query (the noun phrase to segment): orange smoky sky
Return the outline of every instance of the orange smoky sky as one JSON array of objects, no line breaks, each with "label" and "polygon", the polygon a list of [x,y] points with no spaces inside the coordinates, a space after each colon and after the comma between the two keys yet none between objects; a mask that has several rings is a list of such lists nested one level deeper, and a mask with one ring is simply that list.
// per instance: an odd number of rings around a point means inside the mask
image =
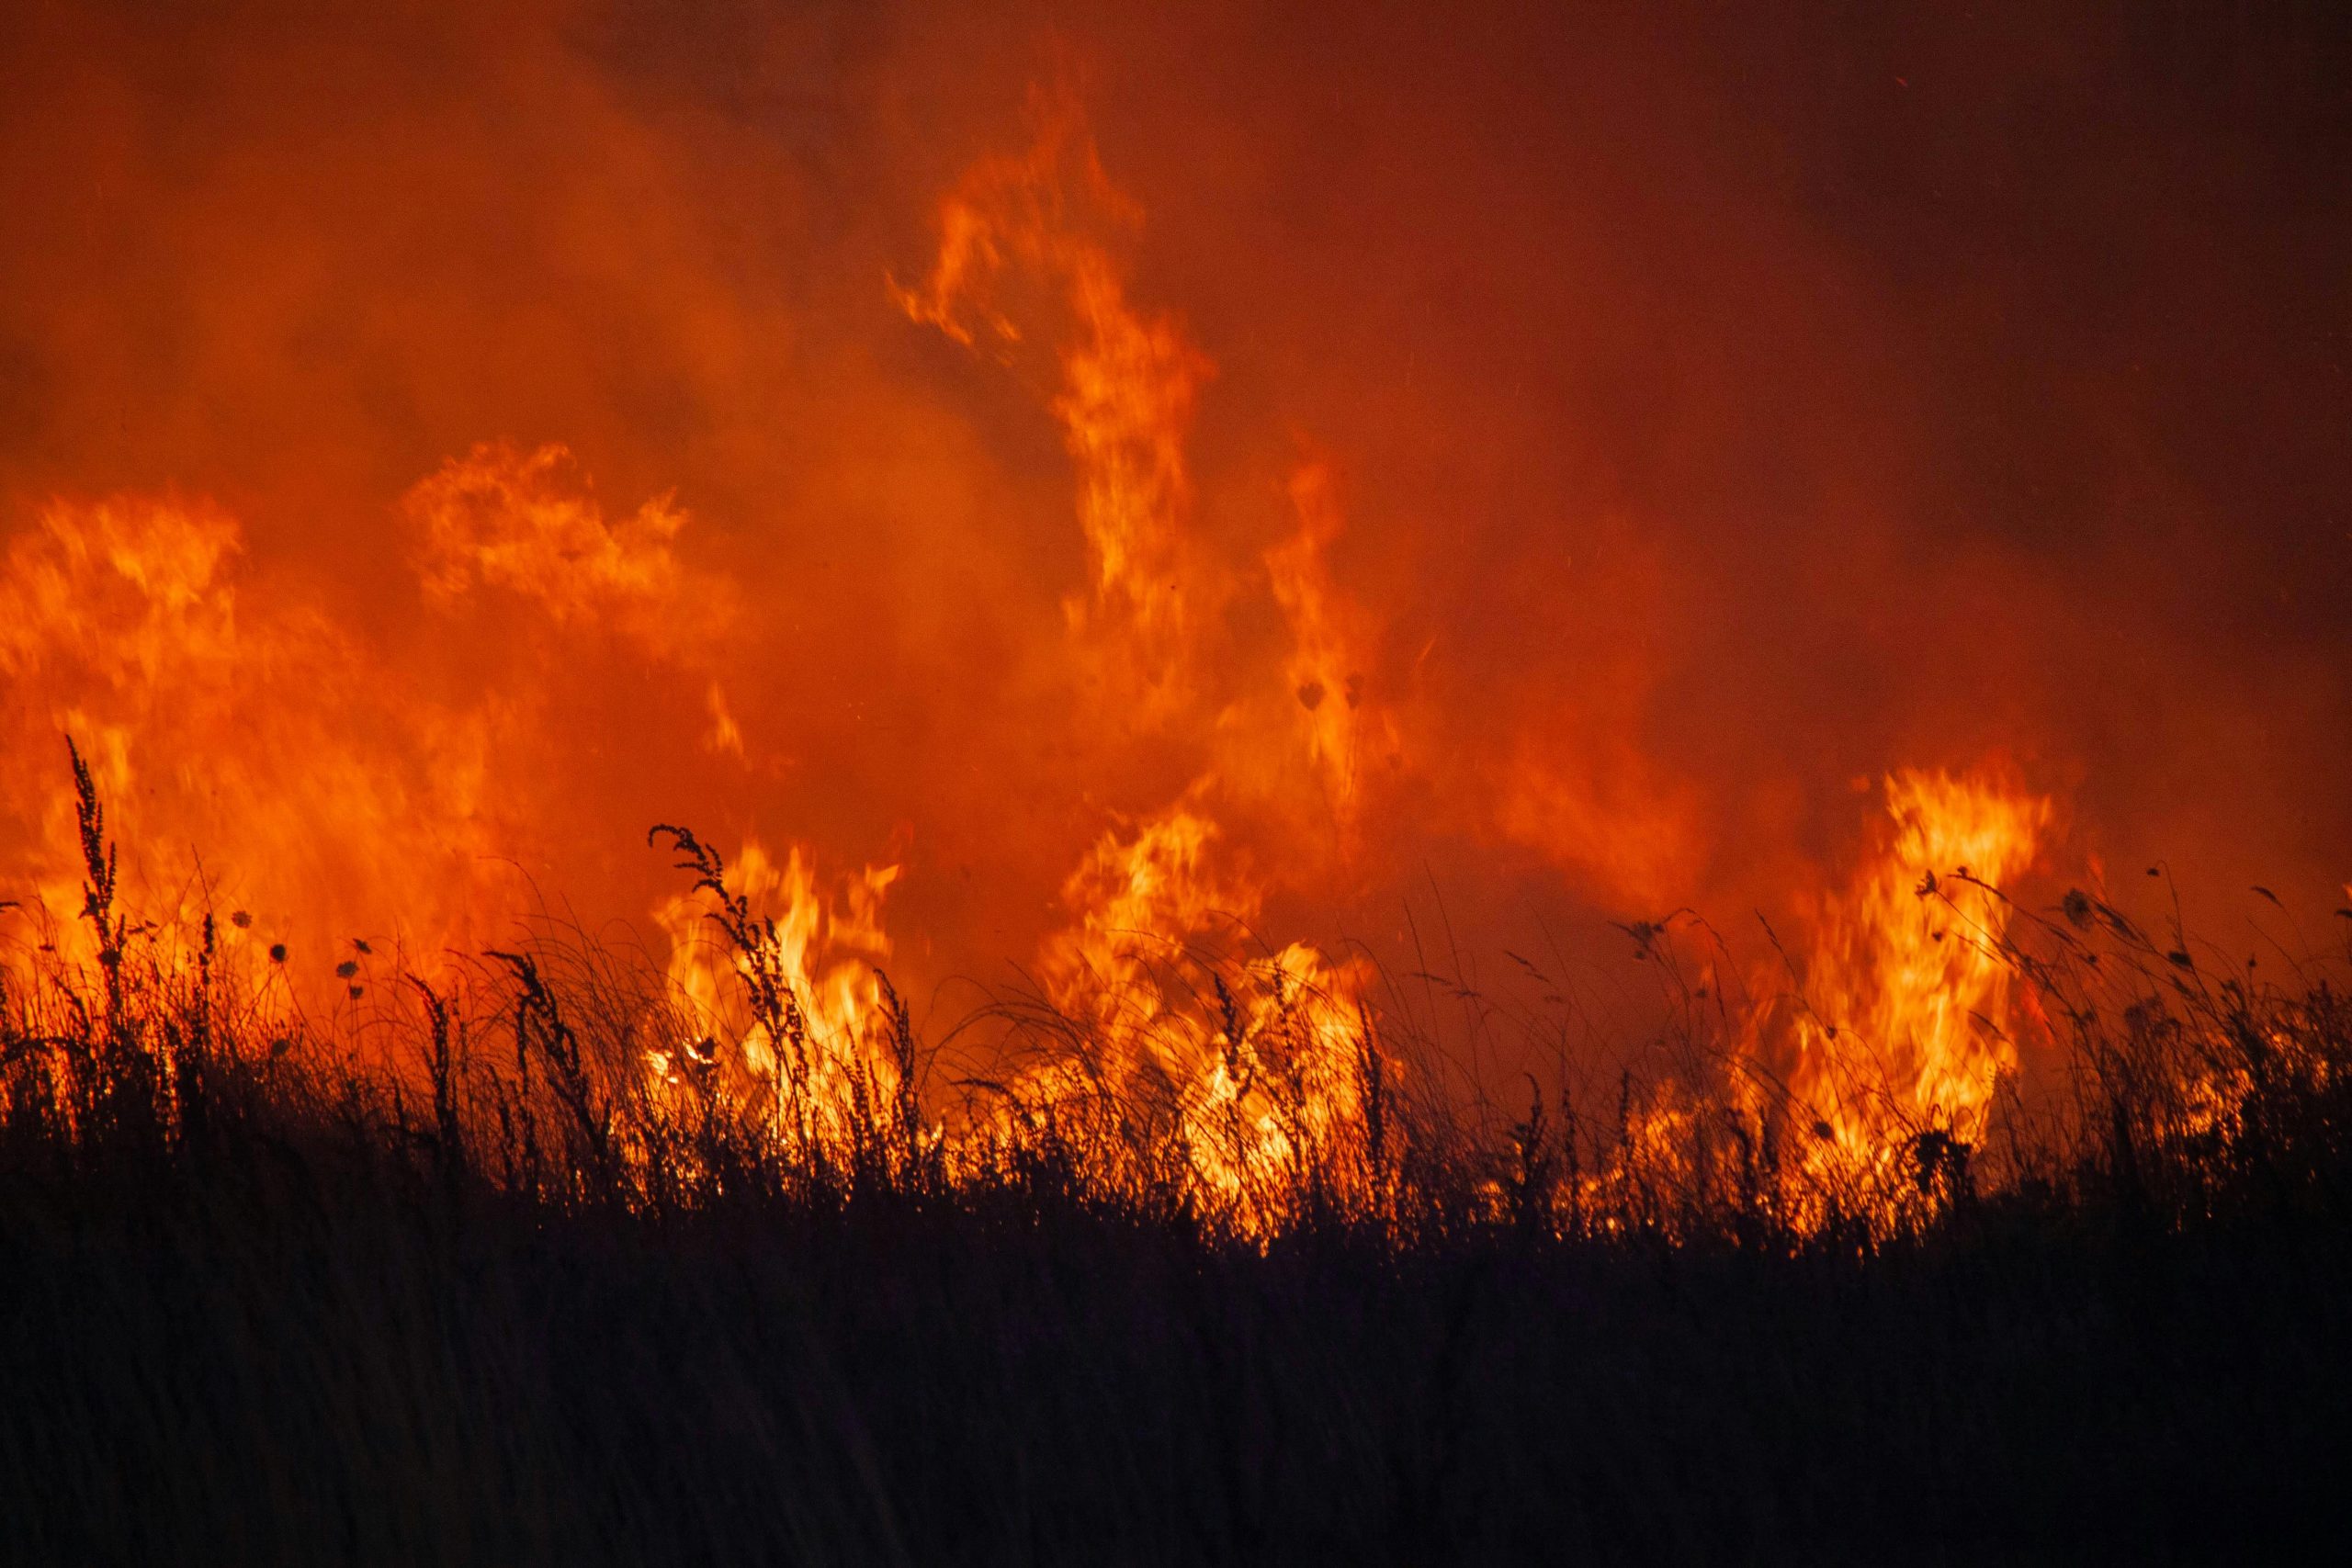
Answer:
[{"label": "orange smoky sky", "polygon": [[1437,907],[1467,945],[1617,943],[1606,924],[1692,906],[1730,929],[1757,910],[1793,919],[1846,879],[1902,769],[1996,777],[2050,804],[2035,866],[2058,878],[2165,863],[2228,922],[2256,881],[2317,922],[2352,877],[2351,34],[2331,8],[1623,6],[18,6],[0,62],[0,869],[10,886],[72,891],[63,732],[84,742],[150,889],[207,886],[322,965],[352,935],[478,945],[542,899],[640,931],[678,880],[643,836],[659,820],[799,861],[846,925],[877,919],[910,991],[1044,964],[1088,921],[1195,922],[1212,906],[1291,937],[1405,951],[1407,909]]}]

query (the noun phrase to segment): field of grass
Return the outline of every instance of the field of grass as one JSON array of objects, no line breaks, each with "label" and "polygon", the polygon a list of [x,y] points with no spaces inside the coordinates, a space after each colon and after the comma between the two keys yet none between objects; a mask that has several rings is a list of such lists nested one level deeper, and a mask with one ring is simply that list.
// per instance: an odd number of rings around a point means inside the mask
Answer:
[{"label": "field of grass", "polygon": [[[1275,1043],[1257,1046],[1297,1134],[1225,1188],[1200,1179],[1210,1126],[1162,1115],[1147,1078],[1109,1070],[1098,1023],[1008,1003],[1006,1030],[1057,1069],[964,1090],[1009,1112],[946,1114],[905,1010],[884,1005],[872,1040],[830,1059],[715,856],[678,834],[783,1066],[764,1080],[712,1041],[657,1076],[644,1066],[661,1000],[601,955],[574,949],[486,954],[464,990],[408,978],[361,1050],[302,1033],[202,935],[169,947],[119,909],[100,806],[83,779],[88,964],[30,951],[0,966],[0,1557],[21,1562],[980,1563],[2273,1561],[2339,1555],[2352,1435],[2352,1009],[2325,963],[2256,987],[2088,903],[2052,910],[2041,949],[2015,951],[2070,1054],[2064,1094],[1977,1150],[1923,1128],[1890,1147],[1883,1190],[1824,1189],[1775,1119],[1685,1083],[1673,1147],[1634,1135],[1657,1089],[1623,1080],[1604,1113],[1538,1099],[1490,1137],[1387,1062],[1415,1051],[1401,1027],[1363,1055],[1339,1124],[1284,1092]],[[1203,987],[1227,1038],[1283,1026],[1232,974]],[[831,1082],[821,1115],[795,1096]]]}]

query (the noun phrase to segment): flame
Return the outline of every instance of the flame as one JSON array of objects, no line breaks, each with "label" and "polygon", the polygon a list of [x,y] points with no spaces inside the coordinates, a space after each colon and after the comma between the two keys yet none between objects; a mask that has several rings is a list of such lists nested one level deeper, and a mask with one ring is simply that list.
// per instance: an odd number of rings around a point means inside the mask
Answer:
[{"label": "flame", "polygon": [[2004,766],[1990,765],[1969,773],[1900,769],[1883,781],[1888,833],[1879,852],[1843,892],[1824,901],[1814,916],[1812,945],[1792,1027],[1794,1060],[1788,1086],[1815,1125],[1809,1160],[1824,1178],[1881,1177],[1924,1135],[1966,1148],[1982,1142],[1997,1086],[2018,1072],[2015,961],[2007,949],[2010,906],[1999,889],[2032,866],[2054,811],[2050,798],[2025,790]]},{"label": "flame", "polygon": [[427,604],[447,613],[475,595],[502,592],[534,604],[559,628],[594,623],[619,629],[655,651],[667,651],[693,637],[715,632],[707,606],[692,624],[681,613],[690,592],[704,600],[718,591],[713,583],[690,582],[673,548],[686,521],[667,495],[646,502],[633,515],[610,522],[589,494],[567,448],[549,444],[525,455],[503,444],[483,444],[413,487],[401,505],[415,533],[418,576]]},{"label": "flame", "polygon": [[[240,528],[219,509],[136,497],[85,504],[54,503],[11,546],[0,575],[0,669],[17,698],[7,705],[6,781],[16,798],[45,800],[32,878],[51,917],[79,906],[80,870],[62,855],[73,840],[71,795],[61,787],[62,732],[82,739],[103,795],[131,806],[142,839],[187,852],[147,865],[140,899],[148,918],[184,928],[220,897],[251,910],[257,920],[229,924],[232,942],[296,935],[325,945],[397,912],[419,945],[441,943],[468,930],[500,879],[482,863],[496,840],[482,783],[498,707],[443,712],[383,682],[357,646],[316,608],[297,603],[248,607],[242,599]],[[199,852],[229,879],[216,886]],[[66,922],[60,940],[82,942]]]},{"label": "flame", "polygon": [[[1369,753],[1400,763],[1407,747],[1393,714],[1378,705],[1370,686],[1383,628],[1333,575],[1328,556],[1346,526],[1331,464],[1314,458],[1295,466],[1283,488],[1295,530],[1261,552],[1265,579],[1290,644],[1249,695],[1204,709],[1211,617],[1233,599],[1238,583],[1194,546],[1186,444],[1197,392],[1216,368],[1170,316],[1144,312],[1129,299],[1125,267],[1111,242],[1138,228],[1139,209],[1107,179],[1081,114],[1067,96],[1033,98],[1036,139],[1025,154],[981,159],[940,206],[938,256],[921,288],[892,288],[905,313],[967,346],[1005,351],[1037,337],[1057,338],[1058,386],[1049,400],[1075,468],[1078,515],[1092,567],[1090,595],[1064,601],[1075,649],[1108,677],[1098,697],[1124,726],[1211,732],[1207,777],[1258,804],[1284,804],[1293,818],[1331,821],[1344,853],[1363,811],[1363,765]],[[1044,284],[1057,310],[1006,303],[1018,281]],[[1295,764],[1302,751],[1317,793],[1297,800]],[[1252,711],[1264,705],[1282,716],[1268,725]]]},{"label": "flame", "polygon": [[[878,998],[873,970],[887,962],[893,948],[881,919],[882,903],[901,868],[870,866],[845,879],[836,896],[823,894],[806,850],[793,845],[780,866],[758,839],[749,839],[727,864],[729,886],[751,902],[772,933],[775,955],[814,1027],[831,1036],[852,1034]],[[760,1021],[742,1010],[738,957],[707,931],[708,907],[696,894],[678,894],[662,901],[653,911],[655,922],[672,940],[667,978],[712,1032],[750,1040],[765,1068],[773,1069],[775,1044],[760,1034]]]},{"label": "flame", "polygon": [[[748,945],[712,926],[712,908],[702,892],[677,894],[656,906],[654,920],[672,941],[665,976],[692,1027],[689,1036],[656,1049],[650,1065],[659,1078],[674,1082],[682,1063],[708,1063],[722,1040],[771,1090],[772,1134],[792,1134],[833,1156],[848,1151],[876,1108],[898,1095],[900,1063],[871,1035],[888,1018],[880,975],[893,950],[881,918],[885,898],[900,868],[869,866],[842,880],[837,893],[826,894],[803,847],[793,845],[781,865],[756,839],[747,840],[727,866],[727,886],[752,912],[756,922]],[[756,1000],[763,965],[782,987],[787,1004],[775,1014],[763,1013]]]},{"label": "flame", "polygon": [[[1365,683],[1377,628],[1332,579],[1326,554],[1344,526],[1329,467],[1310,461],[1295,469],[1287,488],[1297,532],[1263,552],[1264,570],[1291,644],[1267,687],[1295,717],[1270,728],[1239,721],[1249,704],[1228,705],[1210,720],[1207,767],[1176,801],[1125,831],[1104,831],[1062,887],[1070,923],[1046,939],[1038,964],[1046,996],[1064,1016],[1085,1021],[1095,1059],[1080,1073],[1068,1057],[1033,1066],[1016,1080],[1012,1099],[1032,1114],[1050,1113],[1094,1092],[1104,1071],[1124,1087],[1148,1076],[1171,1100],[1175,1141],[1192,1152],[1194,1175],[1249,1225],[1271,1223],[1258,1196],[1277,1171],[1322,1154],[1333,1130],[1347,1124],[1369,1043],[1359,997],[1363,973],[1300,942],[1244,966],[1251,994],[1207,1005],[1183,970],[1261,915],[1267,886],[1230,857],[1212,800],[1238,795],[1261,805],[1295,792],[1295,758],[1321,785],[1305,812],[1336,823],[1344,846],[1359,817],[1361,751],[1374,735],[1396,748],[1394,722],[1368,711]],[[1215,368],[1170,318],[1136,310],[1116,255],[1086,223],[1131,233],[1137,210],[1107,179],[1080,115],[1066,98],[1033,101],[1039,134],[1025,155],[981,160],[941,206],[939,255],[922,288],[894,290],[902,310],[966,345],[1009,354],[1037,333],[1003,301],[1017,273],[1048,287],[1067,323],[1051,406],[1076,468],[1079,518],[1091,562],[1091,599],[1064,602],[1073,642],[1118,675],[1102,696],[1125,721],[1162,729],[1204,728],[1193,702],[1205,665],[1204,621],[1232,589],[1193,549],[1185,443],[1197,391]]]},{"label": "flame", "polygon": [[1338,825],[1343,846],[1351,842],[1359,821],[1365,753],[1375,747],[1395,759],[1401,744],[1394,717],[1369,705],[1368,673],[1375,660],[1378,633],[1368,612],[1334,582],[1327,554],[1343,532],[1345,520],[1335,494],[1336,479],[1328,462],[1313,460],[1295,468],[1286,488],[1299,525],[1294,536],[1264,553],[1274,597],[1285,616],[1292,645],[1283,671],[1304,716],[1306,757],[1324,781],[1325,805]]},{"label": "flame", "polygon": [[[368,242],[496,224],[521,267],[393,249],[426,276],[413,282],[308,216],[345,164],[227,137],[158,181],[130,138],[51,136],[60,190],[124,189],[187,272],[72,278],[67,208],[51,212],[0,349],[33,437],[6,445],[10,495],[59,495],[10,514],[0,586],[0,901],[28,888],[69,957],[89,959],[59,736],[78,738],[134,865],[137,903],[174,942],[217,909],[221,940],[311,1000],[354,999],[356,941],[415,969],[500,939],[546,888],[654,922],[692,1028],[659,1035],[661,1080],[719,1039],[831,1133],[896,1072],[876,967],[900,962],[926,981],[1021,955],[1084,1052],[1000,1075],[1025,1115],[1151,1100],[1202,1192],[1262,1228],[1276,1172],[1332,1161],[1341,1191],[1377,1190],[1351,1139],[1379,1073],[1371,966],[1259,928],[1401,902],[1428,869],[1487,919],[1578,921],[1681,904],[1719,911],[1788,870],[1809,886],[1853,824],[1808,840],[1795,824],[1849,775],[1908,761],[1862,717],[1791,760],[1780,700],[1875,702],[1833,664],[1859,644],[1837,596],[1905,609],[1939,663],[1883,670],[1890,713],[1944,700],[2001,740],[2051,742],[2059,778],[2092,761],[1971,703],[1947,612],[2031,603],[1999,561],[1970,561],[1966,595],[1917,594],[1879,535],[1871,475],[1846,418],[1881,400],[1878,373],[1819,389],[1829,425],[1770,423],[1739,373],[1752,351],[1690,310],[1668,355],[1646,324],[1565,336],[1540,313],[1609,314],[1471,286],[1510,255],[1290,253],[1271,268],[1179,205],[1161,296],[1139,260],[1144,209],[1114,181],[1072,94],[1035,92],[1023,144],[974,158],[943,129],[916,159],[941,185],[873,192],[887,226],[930,215],[935,244],[899,282],[868,248],[835,252],[820,195],[740,157],[698,206],[685,174],[722,141],[693,115],[650,130],[565,48],[560,69],[514,79],[559,150],[542,185],[361,138],[367,158],[403,175],[337,219]],[[1995,766],[1957,773],[1895,768],[1863,869],[1782,921],[1792,961],[1750,988],[1782,999],[1724,1026],[1809,1135],[1818,1184],[1891,1183],[1923,1134],[1975,1145],[2036,1021],[2013,980],[2000,885],[2038,863],[2055,806]],[[662,897],[625,860],[641,823],[702,812],[744,833],[729,874],[763,919],[750,953],[714,942],[706,896]],[[1825,333],[1764,255],[1730,244],[1755,270],[1754,344],[1890,336]],[[1704,1126],[1665,1095],[1628,1114],[1640,1159],[1669,1162]],[[749,1009],[747,963],[781,976],[807,1039]],[[1578,283],[1607,271],[1530,221],[1526,252]],[[253,391],[254,452],[188,418]],[[154,331],[145,296],[185,293],[186,338]],[[1359,205],[1321,186],[1283,220],[1357,237],[1305,209]],[[947,395],[916,344],[978,373]],[[2018,657],[2057,669],[2073,642],[2046,636]],[[144,475],[183,473],[224,499],[181,496]],[[1747,613],[1807,582],[1802,616]],[[398,130],[456,148],[435,113]],[[313,390],[357,412],[305,417]],[[589,470],[640,487],[600,499]],[[1558,434],[1591,443],[1544,469]]]},{"label": "flame", "polygon": [[[543,788],[514,769],[554,721],[539,713],[582,644],[616,636],[663,666],[707,671],[727,622],[728,593],[682,568],[672,548],[684,516],[662,499],[615,523],[603,517],[563,448],[481,446],[417,484],[402,502],[422,604],[448,622],[484,615],[544,644],[518,673],[435,688],[419,664],[390,661],[294,587],[252,577],[239,523],[217,505],[141,497],[51,504],[0,562],[0,672],[8,680],[6,780],[16,798],[44,801],[28,875],[60,942],[86,960],[86,937],[60,915],[79,906],[80,869],[68,859],[74,804],[62,784],[60,735],[78,739],[134,852],[141,910],[185,949],[207,912],[231,944],[288,950],[302,990],[334,1000],[357,990],[326,970],[365,939],[429,973],[448,949],[479,946],[531,907],[514,858],[537,847],[534,805]],[[706,675],[716,742],[742,745],[717,675]]]},{"label": "flame", "polygon": [[1067,96],[1034,96],[1037,136],[1025,154],[981,159],[941,206],[938,258],[922,286],[892,291],[910,319],[936,327],[967,347],[988,339],[1004,352],[1032,334],[1000,299],[1015,270],[1051,288],[1070,326],[1057,357],[1060,383],[1050,402],[1078,473],[1078,514],[1090,552],[1092,597],[1066,599],[1063,608],[1074,630],[1100,625],[1131,652],[1120,666],[1129,682],[1147,693],[1182,689],[1185,657],[1210,590],[1185,535],[1192,493],[1184,447],[1198,390],[1215,368],[1170,317],[1142,313],[1129,301],[1124,266],[1112,249],[1085,228],[1084,214],[1115,232],[1137,227],[1140,209],[1110,182],[1077,107]]},{"label": "flame", "polygon": [[1049,939],[1040,959],[1043,975],[1053,999],[1072,1011],[1085,1010],[1091,999],[1150,984],[1154,964],[1180,953],[1185,940],[1227,925],[1246,925],[1258,912],[1262,894],[1247,879],[1222,879],[1213,853],[1220,830],[1198,805],[1198,786],[1189,796],[1126,835],[1107,830],[1063,887],[1062,900],[1076,915],[1075,922]]},{"label": "flame", "polygon": [[1048,941],[1039,965],[1049,998],[1061,1016],[1082,1021],[1098,1057],[1083,1068],[1066,1056],[1035,1066],[1016,1083],[1012,1100],[1033,1116],[1096,1092],[1095,1074],[1109,1072],[1114,1095],[1135,1094],[1140,1079],[1169,1107],[1168,1141],[1183,1149],[1201,1190],[1243,1231],[1264,1235],[1280,1226],[1283,1198],[1295,1193],[1303,1173],[1338,1199],[1372,1202],[1378,1178],[1360,1143],[1371,1086],[1381,1070],[1363,996],[1371,976],[1361,961],[1335,962],[1307,942],[1233,964],[1229,940],[1256,921],[1264,895],[1247,873],[1217,860],[1218,828],[1201,810],[1198,786],[1184,800],[1127,833],[1106,832],[1063,889],[1073,922]]}]

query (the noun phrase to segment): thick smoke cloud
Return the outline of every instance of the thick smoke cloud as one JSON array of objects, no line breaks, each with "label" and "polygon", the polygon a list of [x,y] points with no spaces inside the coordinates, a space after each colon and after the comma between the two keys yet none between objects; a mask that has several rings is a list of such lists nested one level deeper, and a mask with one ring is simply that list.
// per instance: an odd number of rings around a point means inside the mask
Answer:
[{"label": "thick smoke cloud", "polygon": [[[999,976],[1069,921],[1063,888],[1095,847],[1219,777],[1220,851],[1248,863],[1279,932],[1401,944],[1408,900],[1442,897],[1466,941],[1510,942],[1536,925],[1590,947],[1611,917],[1785,908],[1840,877],[1890,769],[2007,760],[2062,809],[2055,873],[2167,862],[2222,908],[2252,880],[2323,909],[2352,872],[2352,512],[2347,34],[2321,6],[2230,22],[2026,6],[1760,19],[1729,8],[1559,17],[1552,7],[1370,8],[1333,21],[1216,6],[995,9],[545,6],[383,7],[327,21],[302,8],[65,7],[28,17],[0,63],[0,538],[69,585],[41,521],[121,496],[185,503],[237,527],[199,586],[236,612],[204,633],[297,650],[125,741],[123,828],[231,856],[322,829],[390,838],[430,812],[435,866],[514,865],[595,919],[643,917],[666,883],[640,834],[655,819],[802,845],[836,874],[897,863],[887,923],[918,992],[956,973]],[[1068,608],[1093,570],[1057,348],[1076,327],[1047,278],[1009,273],[997,306],[1027,333],[976,350],[903,305],[938,258],[942,206],[978,164],[1032,147],[1043,100],[1077,106],[1111,192],[1067,221],[1118,267],[1124,300],[1207,363],[1182,427],[1184,537],[1206,592],[1182,723],[1091,677]],[[12,876],[53,871],[58,728],[163,671],[92,667],[62,619],[47,651],[15,656],[0,852]],[[1324,574],[1362,708],[1344,785],[1313,739],[1343,699],[1301,663],[1302,610],[1270,580],[1269,553]],[[390,849],[310,873],[355,930]],[[308,795],[356,769],[378,781],[356,818]],[[1309,504],[1331,509],[1311,558],[1281,557]],[[476,888],[446,901],[494,922],[502,903]]]}]

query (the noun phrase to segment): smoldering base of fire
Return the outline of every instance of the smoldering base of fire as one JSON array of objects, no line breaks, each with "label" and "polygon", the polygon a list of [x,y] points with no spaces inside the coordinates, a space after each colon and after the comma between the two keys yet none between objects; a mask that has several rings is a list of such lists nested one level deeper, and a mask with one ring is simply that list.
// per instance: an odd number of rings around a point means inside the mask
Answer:
[{"label": "smoldering base of fire", "polygon": [[[989,1012],[1018,1069],[953,1084],[888,987],[846,1040],[715,852],[683,829],[666,837],[706,901],[742,1005],[734,1033],[693,1035],[666,976],[622,953],[548,938],[448,971],[345,976],[400,998],[337,1039],[262,968],[232,964],[210,917],[187,943],[121,907],[102,803],[79,770],[80,928],[12,952],[0,975],[0,1510],[23,1561],[492,1562],[1086,1562],[2185,1559],[2306,1553],[2341,1523],[2334,1458],[2350,1431],[2351,1019],[2340,955],[2311,954],[2282,983],[2222,973],[2086,895],[1989,951],[2030,988],[2069,1065],[2064,1097],[1997,1107],[1973,1129],[1877,1122],[1867,1148],[1757,1092],[1730,1043],[1685,1035],[1668,1070],[1500,1113],[1419,1091],[1421,1040],[1367,1005],[1336,1023],[1291,970],[1239,964],[1075,1013],[1041,996],[1004,998]],[[1215,1055],[1204,1076],[1159,1063],[1187,1048]],[[1634,933],[1665,966],[1675,931]]]}]

